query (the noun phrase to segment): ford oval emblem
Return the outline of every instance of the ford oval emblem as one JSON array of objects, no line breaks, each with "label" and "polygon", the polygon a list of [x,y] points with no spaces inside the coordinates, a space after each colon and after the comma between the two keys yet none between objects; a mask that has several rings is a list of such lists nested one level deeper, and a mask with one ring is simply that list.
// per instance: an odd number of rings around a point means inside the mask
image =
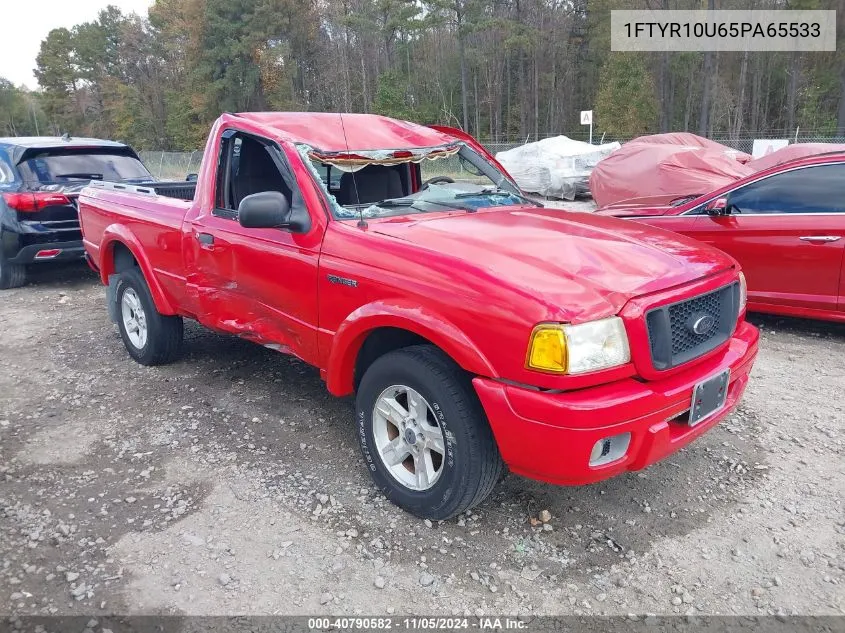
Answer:
[{"label": "ford oval emblem", "polygon": [[688,327],[695,335],[703,335],[709,332],[715,324],[715,317],[709,314],[702,314],[700,313],[693,316],[690,320]]}]

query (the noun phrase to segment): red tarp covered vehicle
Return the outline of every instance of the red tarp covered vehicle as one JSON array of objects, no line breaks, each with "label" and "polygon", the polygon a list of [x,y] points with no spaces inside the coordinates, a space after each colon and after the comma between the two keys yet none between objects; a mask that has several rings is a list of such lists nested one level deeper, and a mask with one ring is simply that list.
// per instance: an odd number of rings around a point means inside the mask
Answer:
[{"label": "red tarp covered vehicle", "polygon": [[707,139],[688,133],[670,133],[640,137],[633,140],[600,162],[594,169],[590,178],[590,190],[599,208],[624,200],[653,196],[676,195],[681,198],[714,190],[732,181],[750,174],[753,170],[744,164],[751,159],[749,155]]},{"label": "red tarp covered vehicle", "polygon": [[750,161],[748,165],[755,171],[760,171],[797,159],[815,155],[833,152],[841,152],[845,151],[845,144],[823,143],[799,143],[792,144]]}]

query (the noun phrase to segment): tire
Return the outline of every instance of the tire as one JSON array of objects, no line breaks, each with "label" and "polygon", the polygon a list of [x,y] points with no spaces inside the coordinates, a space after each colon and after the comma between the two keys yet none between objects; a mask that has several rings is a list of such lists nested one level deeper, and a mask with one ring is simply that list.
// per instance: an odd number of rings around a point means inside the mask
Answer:
[{"label": "tire", "polygon": [[8,262],[0,255],[0,289],[9,289],[23,286],[26,282],[26,269],[24,265],[20,264],[13,264]]},{"label": "tire", "polygon": [[[416,516],[432,520],[448,519],[478,504],[490,494],[502,473],[503,465],[493,434],[467,374],[442,352],[433,346],[421,345],[396,350],[376,359],[363,375],[356,397],[356,414],[359,444],[367,467],[376,485],[389,500]],[[416,434],[416,438],[408,438],[409,429]],[[403,459],[404,451],[415,451]],[[443,444],[436,444],[438,432]],[[386,409],[392,416],[382,415]]]},{"label": "tire", "polygon": [[134,360],[143,365],[152,366],[170,363],[179,357],[183,338],[183,323],[181,317],[162,315],[157,311],[147,284],[140,270],[134,267],[123,271],[117,275],[115,291],[116,311],[118,325],[125,347]]}]

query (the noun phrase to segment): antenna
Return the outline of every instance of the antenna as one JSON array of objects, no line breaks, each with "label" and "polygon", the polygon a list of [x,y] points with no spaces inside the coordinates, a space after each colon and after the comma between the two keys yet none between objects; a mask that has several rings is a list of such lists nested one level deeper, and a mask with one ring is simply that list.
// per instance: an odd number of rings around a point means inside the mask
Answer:
[{"label": "antenna", "polygon": [[[351,173],[355,195],[355,200],[356,200],[359,213],[359,217],[358,228],[367,228],[367,224],[363,216],[363,209],[361,205],[357,186],[357,182],[354,170]],[[345,127],[342,113],[339,113],[340,121],[347,151],[347,155],[350,155],[350,149],[347,136],[345,131]]]}]

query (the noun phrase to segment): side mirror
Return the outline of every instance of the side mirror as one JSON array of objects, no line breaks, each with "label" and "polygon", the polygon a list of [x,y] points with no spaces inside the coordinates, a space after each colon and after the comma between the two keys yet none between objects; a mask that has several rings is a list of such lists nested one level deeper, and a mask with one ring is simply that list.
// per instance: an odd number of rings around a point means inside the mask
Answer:
[{"label": "side mirror", "polygon": [[238,209],[238,220],[241,226],[248,228],[277,228],[296,229],[289,220],[290,210],[290,204],[282,193],[275,191],[266,191],[247,196],[241,200]]},{"label": "side mirror", "polygon": [[197,182],[198,180],[198,174],[196,173],[188,173],[185,179],[188,182]]},{"label": "side mirror", "polygon": [[729,215],[730,211],[727,202],[727,198],[721,197],[713,200],[708,203],[705,208],[706,212],[710,215],[716,216]]}]

